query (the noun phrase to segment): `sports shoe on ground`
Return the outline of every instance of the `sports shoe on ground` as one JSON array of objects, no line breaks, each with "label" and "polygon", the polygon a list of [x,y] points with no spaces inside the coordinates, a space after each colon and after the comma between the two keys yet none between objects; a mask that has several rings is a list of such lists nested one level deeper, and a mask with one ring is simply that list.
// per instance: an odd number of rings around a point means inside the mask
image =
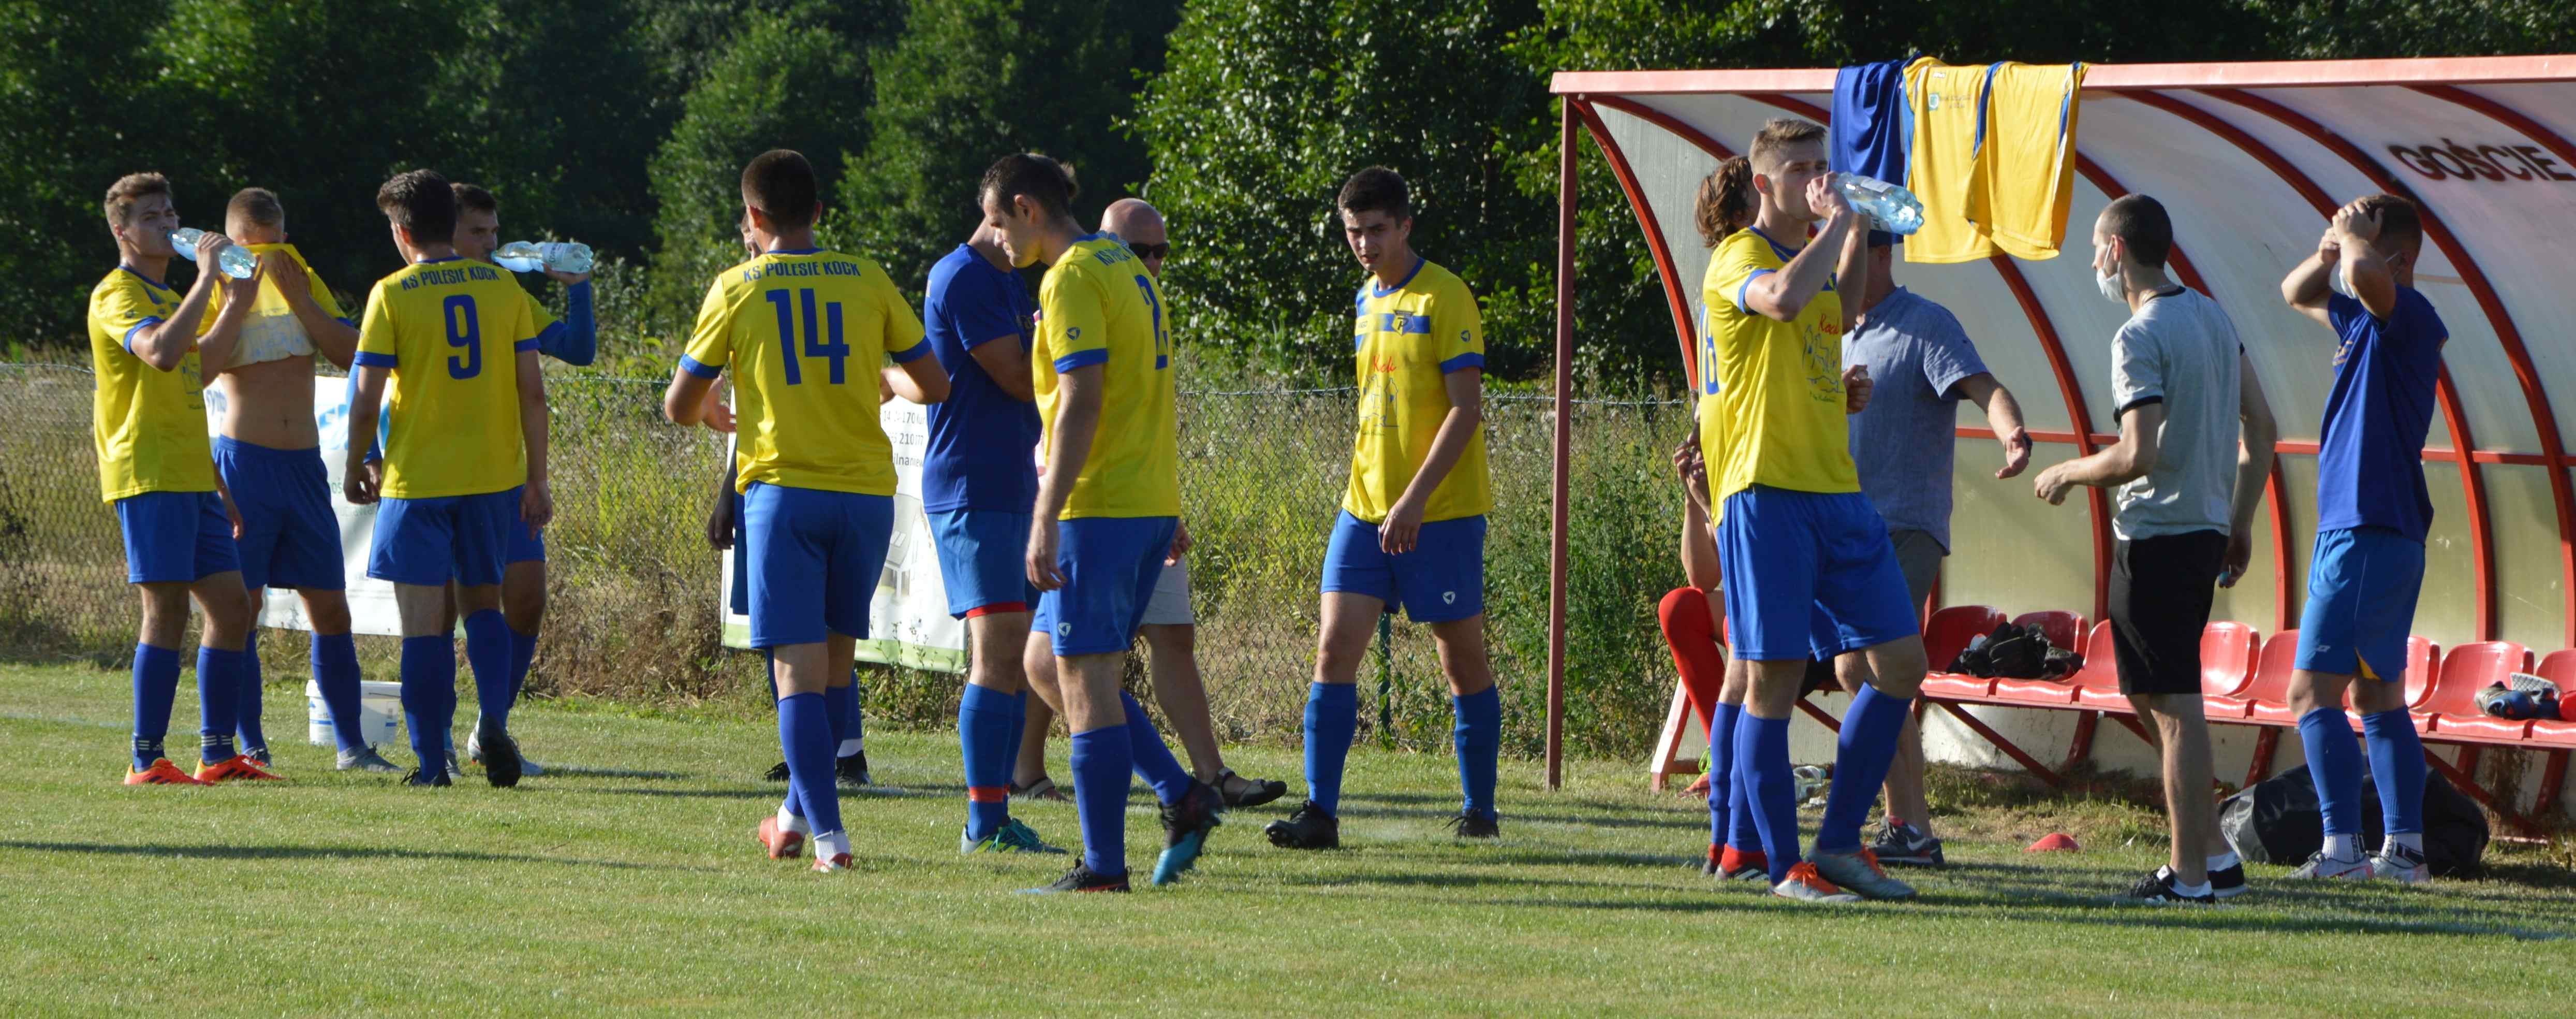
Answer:
[{"label": "sports shoe on ground", "polygon": [[1891,818],[1884,823],[1877,838],[1870,847],[1881,866],[1939,867],[1945,865],[1941,840],[1930,836],[1909,823]]},{"label": "sports shoe on ground", "polygon": [[1050,885],[1022,890],[1022,894],[1049,894],[1095,892],[1125,893],[1130,891],[1128,875],[1105,876],[1097,874],[1079,862],[1070,870]]},{"label": "sports shoe on ground", "polygon": [[152,785],[179,785],[192,786],[205,784],[165,758],[154,760],[150,767],[140,770],[129,770],[122,784],[129,786]]},{"label": "sports shoe on ground", "polygon": [[1728,846],[1721,851],[1716,871],[1724,881],[1750,881],[1759,880],[1767,883],[1768,877],[1767,854],[1759,851],[1747,852]]},{"label": "sports shoe on ground", "polygon": [[336,769],[340,771],[355,771],[381,773],[396,773],[402,771],[400,767],[382,757],[373,746],[352,750],[340,751],[337,756]]},{"label": "sports shoe on ground", "polygon": [[812,868],[817,873],[831,873],[851,869],[854,865],[854,856],[846,851],[826,856],[817,855]]},{"label": "sports shoe on ground", "polygon": [[[478,715],[477,731],[469,735],[465,750],[466,758],[478,764],[484,762],[484,757],[480,743],[480,720]],[[518,759],[519,776],[524,778],[545,776],[545,769],[536,762],[526,757],[522,751]],[[511,745],[516,748],[515,739]]]},{"label": "sports shoe on ground", "polygon": [[1216,786],[1223,795],[1228,808],[1261,806],[1281,798],[1287,792],[1287,783],[1279,780],[1255,780],[1239,775],[1229,767],[1221,770]]},{"label": "sports shoe on ground", "polygon": [[836,758],[835,768],[838,785],[844,788],[858,789],[872,786],[872,782],[864,750],[849,756]]},{"label": "sports shoe on ground", "polygon": [[1705,858],[1697,864],[1697,868],[1703,876],[1715,876],[1720,873],[1723,845],[1719,843],[1712,843],[1708,848]]},{"label": "sports shoe on ground", "polygon": [[763,818],[756,830],[756,838],[763,846],[770,859],[793,859],[798,855],[806,839],[806,835],[780,825],[775,816]]},{"label": "sports shoe on ground", "polygon": [[2368,880],[2374,876],[2372,864],[2366,856],[2349,859],[2340,859],[2329,856],[2321,849],[2312,855],[2305,863],[2291,872],[2289,878],[2295,880],[2330,879]]},{"label": "sports shoe on ground", "polygon": [[1452,830],[1454,837],[1476,839],[1491,839],[1499,837],[1498,814],[1493,812],[1479,813],[1463,810],[1460,814],[1445,822]]},{"label": "sports shoe on ground", "polygon": [[480,751],[489,784],[497,788],[514,787],[522,776],[522,761],[513,738],[496,728],[489,732],[477,731],[471,738],[469,746]]},{"label": "sports shoe on ground", "polygon": [[1820,875],[1817,866],[1812,862],[1801,862],[1791,868],[1785,880],[1774,886],[1772,892],[1775,896],[1805,902],[1834,903],[1856,903],[1862,901],[1860,896],[1843,890]]},{"label": "sports shoe on ground", "polygon": [[1166,835],[1165,847],[1159,855],[1151,879],[1154,885],[1167,885],[1178,881],[1182,873],[1191,869],[1203,851],[1207,835],[1221,824],[1225,806],[1223,796],[1213,787],[1194,779],[1181,798],[1162,807],[1161,816]]},{"label": "sports shoe on ground", "polygon": [[1286,819],[1272,822],[1264,827],[1264,834],[1274,846],[1293,849],[1330,849],[1339,847],[1337,818],[1313,801],[1307,800]]},{"label": "sports shoe on ground", "polygon": [[960,851],[963,855],[981,852],[1012,853],[1062,854],[1068,850],[1045,843],[1033,829],[1017,819],[1012,819],[985,839],[977,841],[961,830]]},{"label": "sports shoe on ground", "polygon": [[2422,852],[2397,844],[2392,840],[2384,845],[2381,851],[2368,859],[2372,876],[2398,881],[2403,884],[2419,884],[2430,880],[2429,866]]},{"label": "sports shoe on ground", "polygon": [[790,770],[786,762],[782,761],[770,768],[764,775],[766,781],[783,782],[790,780]]},{"label": "sports shoe on ground", "polygon": [[1820,876],[1844,889],[1869,899],[1898,900],[1913,898],[1917,893],[1915,888],[1886,874],[1871,850],[1862,849],[1849,853],[1816,853],[1809,861]]},{"label": "sports shoe on ground", "polygon": [[460,764],[456,749],[451,745],[447,753],[447,764],[446,773],[451,781],[459,781],[466,777]]},{"label": "sports shoe on ground", "polygon": [[247,755],[238,754],[221,762],[202,763],[193,775],[197,781],[209,785],[238,780],[282,780],[281,776],[268,772]]},{"label": "sports shoe on ground", "polygon": [[2215,894],[2190,895],[2178,890],[2170,867],[2160,866],[2156,870],[2141,878],[2123,894],[2125,899],[2151,904],[2166,905],[2214,905],[2218,899]]},{"label": "sports shoe on ground", "polygon": [[2239,863],[2222,869],[2215,869],[2207,871],[2207,880],[2213,890],[2213,896],[2217,899],[2227,899],[2243,894],[2248,890],[2243,865]]},{"label": "sports shoe on ground", "polygon": [[242,755],[250,758],[264,768],[273,767],[273,759],[270,750],[264,746],[253,747],[245,746],[241,751]]},{"label": "sports shoe on ground", "polygon": [[420,768],[415,768],[406,773],[402,781],[405,785],[428,787],[448,787],[453,785],[453,781],[449,774],[443,771],[427,772]]},{"label": "sports shoe on ground", "polygon": [[1070,802],[1067,796],[1048,776],[1041,776],[1025,786],[1014,781],[1008,788],[1008,797],[1011,802],[1031,802],[1035,801]]}]

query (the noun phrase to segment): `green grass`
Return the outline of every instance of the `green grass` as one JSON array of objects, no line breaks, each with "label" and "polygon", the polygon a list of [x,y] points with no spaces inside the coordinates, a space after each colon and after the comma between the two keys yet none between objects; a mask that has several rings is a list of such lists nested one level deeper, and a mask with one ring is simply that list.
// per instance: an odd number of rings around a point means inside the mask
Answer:
[{"label": "green grass", "polygon": [[[1924,878],[1922,902],[1829,909],[1796,906],[1686,870],[1706,839],[1698,805],[1647,791],[1633,762],[1573,761],[1565,792],[1542,793],[1535,765],[1506,763],[1501,843],[1469,846],[1446,838],[1438,820],[1454,808],[1454,774],[1443,756],[1361,751],[1353,760],[1343,853],[1291,855],[1260,843],[1268,809],[1238,814],[1187,883],[1128,895],[1030,899],[1009,892],[1052,879],[1063,859],[959,858],[954,849],[960,794],[952,736],[877,732],[870,749],[884,791],[844,799],[863,866],[833,877],[760,857],[749,835],[780,789],[754,777],[777,758],[773,726],[738,705],[637,713],[604,704],[523,709],[517,727],[538,760],[583,763],[515,789],[414,790],[330,771],[327,751],[301,744],[301,698],[272,687],[267,718],[291,782],[255,787],[125,789],[115,784],[127,713],[125,676],[81,667],[0,666],[0,721],[16,766],[0,788],[0,1014],[312,1015],[425,1011],[521,1014],[1144,1014],[1847,1014],[1890,1005],[1927,1014],[2300,1015],[2562,1014],[2576,987],[2561,940],[2576,934],[2576,900],[2563,871],[2528,851],[2498,868],[2513,880],[2319,889],[2285,886],[2280,868],[2255,867],[2256,892],[2230,907],[2198,911],[2112,906],[2104,898],[2161,852],[2108,837],[2084,854],[2028,858],[2003,832],[2050,822],[2100,832],[2141,829],[2135,808],[2110,799],[1983,805],[1945,819],[1956,832],[1997,831],[1997,841],[1953,840],[1953,868]],[[1130,805],[1130,860],[1143,873],[1159,835],[1143,796]],[[1292,750],[1244,747],[1234,763],[1249,774],[1293,774]],[[1020,814],[1057,841],[1074,840],[1072,807],[1043,804]],[[176,730],[193,729],[194,695],[182,690]]]}]

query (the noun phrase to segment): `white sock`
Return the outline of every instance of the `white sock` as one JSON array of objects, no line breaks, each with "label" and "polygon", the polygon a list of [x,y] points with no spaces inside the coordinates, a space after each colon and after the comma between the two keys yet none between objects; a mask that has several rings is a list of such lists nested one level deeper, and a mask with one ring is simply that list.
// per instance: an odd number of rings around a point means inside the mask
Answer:
[{"label": "white sock", "polygon": [[851,850],[849,839],[844,831],[835,831],[812,836],[812,841],[817,859],[827,860],[835,856],[849,854]]},{"label": "white sock", "polygon": [[2184,884],[2175,879],[2170,886],[2175,892],[2187,896],[2195,897],[2208,896],[2213,894],[2212,886],[2205,881],[2198,884]]},{"label": "white sock", "polygon": [[810,837],[812,834],[810,826],[805,818],[790,811],[782,804],[779,808],[776,818],[777,826],[782,830]]},{"label": "white sock", "polygon": [[2208,856],[2206,860],[2206,869],[2213,872],[2241,865],[2241,858],[2232,850],[2221,854]]},{"label": "white sock", "polygon": [[841,741],[836,752],[836,757],[843,758],[853,756],[861,752],[863,747],[863,739],[855,736]]},{"label": "white sock", "polygon": [[2408,833],[2393,833],[2388,836],[2388,844],[2404,847],[2419,855],[2423,853],[2423,835],[2418,831]]},{"label": "white sock", "polygon": [[2339,860],[2353,860],[2362,857],[2356,835],[2328,833],[2324,839],[2323,851],[2328,858]]}]

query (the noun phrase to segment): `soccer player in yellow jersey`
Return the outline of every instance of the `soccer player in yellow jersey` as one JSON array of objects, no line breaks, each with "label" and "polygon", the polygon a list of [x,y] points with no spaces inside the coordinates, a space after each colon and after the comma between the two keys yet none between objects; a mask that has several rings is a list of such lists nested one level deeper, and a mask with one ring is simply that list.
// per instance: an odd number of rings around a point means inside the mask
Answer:
[{"label": "soccer player in yellow jersey", "polygon": [[1465,805],[1450,823],[1462,838],[1496,838],[1499,820],[1493,804],[1500,731],[1500,705],[1484,643],[1482,589],[1486,516],[1491,504],[1481,423],[1481,373],[1485,349],[1475,296],[1455,274],[1416,255],[1409,242],[1414,221],[1406,183],[1393,170],[1371,166],[1349,178],[1336,201],[1348,244],[1367,276],[1357,293],[1354,344],[1360,393],[1359,419],[1349,483],[1328,546],[1321,584],[1322,621],[1304,728],[1307,799],[1288,819],[1269,824],[1264,832],[1277,847],[1312,849],[1338,847],[1338,801],[1346,756],[1357,726],[1356,672],[1377,617],[1401,604],[1413,621],[1430,626],[1450,688],[1457,721],[1453,736]]},{"label": "soccer player in yellow jersey", "polygon": [[[255,187],[236,192],[226,208],[226,233],[261,258],[265,282],[252,302],[229,361],[210,372],[220,419],[214,445],[215,462],[244,519],[239,544],[243,577],[255,600],[270,586],[297,591],[309,625],[311,672],[331,715],[341,770],[397,772],[366,740],[360,721],[360,673],[351,629],[340,528],[330,503],[330,487],[314,406],[316,353],[345,370],[351,365],[360,334],[329,289],[288,241],[284,208],[272,191]],[[262,704],[256,627],[247,644],[238,723],[243,752],[265,763],[269,758],[260,723]]]},{"label": "soccer player in yellow jersey", "polygon": [[[485,752],[488,782],[497,787],[514,786],[520,777],[517,752],[507,732],[510,638],[498,604],[510,527],[542,527],[551,519],[545,393],[536,362],[536,327],[531,298],[504,270],[460,257],[453,246],[457,207],[449,182],[434,171],[416,170],[393,177],[377,193],[395,245],[408,265],[375,283],[364,309],[356,358],[357,393],[351,401],[344,493],[352,504],[382,503],[374,524],[368,576],[393,583],[403,636],[400,677],[407,730],[420,764],[406,782],[446,787],[455,706],[455,642],[441,627],[451,578],[464,605],[467,649],[483,714],[476,737]],[[380,480],[365,468],[387,386],[392,392]]]},{"label": "soccer player in yellow jersey", "polygon": [[846,870],[854,861],[837,800],[834,751],[848,713],[855,642],[868,634],[868,611],[889,549],[897,484],[890,443],[880,426],[880,385],[916,403],[937,403],[948,396],[948,381],[926,343],[921,322],[876,261],[817,248],[812,227],[821,210],[817,177],[805,156],[773,149],[753,159],[741,177],[741,194],[760,255],[719,274],[711,284],[665,399],[665,415],[682,426],[697,424],[708,415],[719,377],[731,367],[744,538],[739,560],[747,574],[751,643],[771,656],[790,791],[778,812],[758,825],[758,837],[772,858],[789,859],[809,840],[820,872]]},{"label": "soccer player in yellow jersey", "polygon": [[1181,767],[1133,697],[1122,693],[1118,676],[1173,542],[1178,517],[1176,408],[1169,339],[1156,281],[1116,236],[1083,233],[1069,211],[1076,189],[1071,170],[1044,156],[1014,153],[989,167],[979,190],[986,226],[1001,233],[1003,249],[1015,267],[1045,263],[1030,369],[1041,420],[1044,461],[1025,554],[1029,582],[1041,592],[1032,632],[1046,634],[1055,653],[1056,705],[1071,733],[1070,762],[1084,847],[1080,862],[1042,892],[1123,892],[1129,888],[1125,855],[1125,812],[1131,770],[1143,774],[1162,803],[1166,842],[1152,878],[1167,885],[1193,864],[1224,809],[1222,796]]},{"label": "soccer player in yellow jersey", "polygon": [[[220,234],[206,234],[195,248],[199,274],[185,296],[163,283],[174,254],[171,235],[180,225],[167,181],[160,174],[138,173],[120,179],[107,191],[103,209],[121,259],[90,296],[88,328],[96,386],[93,420],[103,499],[114,506],[125,539],[129,581],[141,594],[142,618],[134,662],[133,763],[124,784],[196,784],[240,778],[274,778],[233,745],[252,607],[242,580],[235,537],[241,524],[215,470],[206,431],[200,364],[228,362],[261,279],[226,278],[217,269],[217,256],[231,243]],[[201,704],[201,765],[193,775],[169,762],[162,752],[180,669],[179,650],[192,596],[205,614],[197,663]],[[230,299],[221,314],[209,308],[219,288]]]},{"label": "soccer player in yellow jersey", "polygon": [[[1775,894],[1803,902],[1908,897],[1914,890],[1884,874],[1861,842],[1861,829],[1896,751],[1901,728],[1926,669],[1918,624],[1884,521],[1862,492],[1848,445],[1847,415],[1866,399],[1865,372],[1843,369],[1841,339],[1850,322],[1841,295],[1867,292],[1866,221],[1834,189],[1821,125],[1783,118],[1764,125],[1748,153],[1759,203],[1752,226],[1723,237],[1712,253],[1703,291],[1708,311],[1701,371],[1716,391],[1702,393],[1701,432],[1725,585],[1728,636],[1736,656],[1751,662],[1751,687],[1735,733],[1736,781],[1745,786]],[[1801,860],[1786,728],[1810,657],[1824,661],[1854,650],[1866,654],[1873,679],[1854,699],[1841,724],[1836,773],[1811,862]]]}]

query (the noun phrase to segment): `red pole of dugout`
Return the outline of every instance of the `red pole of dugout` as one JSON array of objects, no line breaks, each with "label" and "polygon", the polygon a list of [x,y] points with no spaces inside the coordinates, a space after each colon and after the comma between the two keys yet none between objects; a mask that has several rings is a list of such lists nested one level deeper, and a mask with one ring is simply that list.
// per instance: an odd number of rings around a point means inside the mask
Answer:
[{"label": "red pole of dugout", "polygon": [[1559,239],[1557,256],[1555,409],[1550,554],[1550,590],[1547,668],[1547,712],[1545,742],[1546,789],[1561,789],[1568,556],[1568,506],[1570,475],[1570,401],[1573,319],[1574,238],[1576,227],[1576,98],[1568,96],[1561,101]]}]

